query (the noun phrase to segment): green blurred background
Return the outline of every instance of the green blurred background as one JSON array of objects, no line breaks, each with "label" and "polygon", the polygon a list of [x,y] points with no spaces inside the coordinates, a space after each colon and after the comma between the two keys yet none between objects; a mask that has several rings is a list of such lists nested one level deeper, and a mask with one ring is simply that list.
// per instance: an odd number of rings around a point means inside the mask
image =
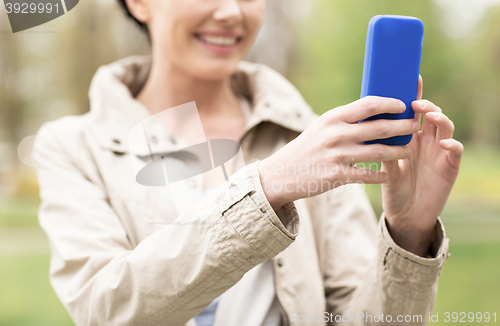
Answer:
[{"label": "green blurred background", "polygon": [[[413,1],[391,0],[269,0],[265,24],[248,59],[268,64],[291,79],[317,114],[359,99],[366,32],[369,19],[376,14],[394,14],[414,16],[423,20],[425,27],[421,72],[424,79],[424,97],[438,104],[455,123],[457,139],[465,144],[465,152],[459,177],[442,216],[450,242],[451,255],[441,275],[436,309],[442,322],[443,312],[500,312],[500,0],[425,0]],[[87,90],[92,76],[98,66],[132,54],[147,54],[149,50],[147,41],[137,28],[123,17],[114,0],[82,0],[74,10],[57,20],[24,32],[12,34],[4,9],[0,6],[0,187],[0,325],[72,325],[72,321],[53,292],[48,281],[49,253],[48,241],[37,223],[38,193],[35,172],[30,154],[33,136],[43,122],[69,114],[80,114],[88,110]],[[365,186],[378,216],[381,212],[380,186]]]}]

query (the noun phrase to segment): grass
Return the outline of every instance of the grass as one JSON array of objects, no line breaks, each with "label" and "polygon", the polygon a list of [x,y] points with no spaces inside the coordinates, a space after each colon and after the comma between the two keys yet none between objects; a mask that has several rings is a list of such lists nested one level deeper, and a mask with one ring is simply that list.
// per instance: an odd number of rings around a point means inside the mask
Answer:
[{"label": "grass", "polygon": [[17,197],[0,199],[0,228],[15,227],[38,227],[37,212],[40,201],[38,198],[30,196],[19,196]]},{"label": "grass", "polygon": [[500,314],[500,242],[495,243],[490,243],[460,244],[450,246],[451,256],[445,265],[439,283],[439,292],[435,311],[441,314],[445,312],[487,312]]},{"label": "grass", "polygon": [[71,319],[52,289],[48,281],[49,254],[37,254],[35,255],[16,255],[12,256],[0,255],[0,279],[2,280],[0,290],[0,325],[22,326],[35,325],[74,325]]}]

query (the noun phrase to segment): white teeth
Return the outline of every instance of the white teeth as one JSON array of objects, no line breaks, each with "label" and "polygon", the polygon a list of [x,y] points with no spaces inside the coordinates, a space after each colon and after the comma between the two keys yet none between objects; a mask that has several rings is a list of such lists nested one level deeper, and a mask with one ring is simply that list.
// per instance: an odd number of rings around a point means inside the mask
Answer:
[{"label": "white teeth", "polygon": [[237,39],[233,37],[215,36],[200,36],[200,37],[205,43],[221,46],[231,46],[236,44],[237,43]]}]

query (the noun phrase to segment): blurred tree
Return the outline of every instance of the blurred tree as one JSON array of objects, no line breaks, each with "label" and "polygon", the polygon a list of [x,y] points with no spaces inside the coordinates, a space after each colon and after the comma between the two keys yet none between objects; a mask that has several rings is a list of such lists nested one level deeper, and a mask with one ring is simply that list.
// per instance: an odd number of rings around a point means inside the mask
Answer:
[{"label": "blurred tree", "polygon": [[[331,0],[269,0],[263,29],[247,59],[267,64],[290,78],[318,114],[353,101],[359,98],[361,82],[366,32],[369,19],[376,14],[395,14],[415,16],[425,21],[425,33],[421,72],[425,80],[424,96],[442,107],[455,123],[458,140],[500,144],[500,112],[498,108],[500,77],[500,10],[490,10],[479,32],[468,38],[450,40],[443,31],[442,13],[432,0],[409,1],[391,0],[376,1],[366,0],[347,1]],[[69,114],[80,114],[89,110],[87,94],[91,79],[98,67],[129,55],[150,53],[147,39],[121,11],[115,0],[88,0],[80,2],[77,8],[61,18],[29,31],[12,34],[4,11],[0,13],[0,86],[0,142],[11,142],[13,154],[19,141],[26,136],[34,134],[42,123]]]},{"label": "blurred tree", "polygon": [[471,97],[474,104],[472,108],[474,114],[472,140],[477,144],[491,143],[500,148],[500,40],[500,5],[489,10],[479,29],[478,37],[469,41],[472,45],[469,51],[469,61],[468,70],[467,90]]},{"label": "blurred tree", "polygon": [[0,13],[0,26],[2,30],[0,36],[0,140],[13,144],[13,151],[22,138],[34,134],[42,123],[69,114],[85,113],[89,108],[87,94],[91,79],[99,66],[132,54],[143,54],[149,52],[147,40],[133,24],[127,20],[116,2],[112,0],[102,2],[95,0],[81,1],[75,10],[60,18],[38,27],[12,35],[5,12]]},{"label": "blurred tree", "polygon": [[18,97],[16,86],[16,72],[19,68],[21,64],[20,59],[18,55],[19,51],[19,42],[14,38],[7,34],[0,34],[2,37],[2,41],[0,44],[0,74],[1,78],[0,85],[0,137],[9,142],[15,142],[19,140],[19,133],[23,120],[23,112],[22,108],[25,104],[22,98]]}]

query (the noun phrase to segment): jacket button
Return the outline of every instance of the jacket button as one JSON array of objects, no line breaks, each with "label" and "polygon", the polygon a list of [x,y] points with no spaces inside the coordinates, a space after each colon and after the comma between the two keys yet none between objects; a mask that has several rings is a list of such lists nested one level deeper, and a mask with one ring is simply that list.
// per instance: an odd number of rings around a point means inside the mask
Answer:
[{"label": "jacket button", "polygon": [[121,144],[121,141],[120,140],[115,138],[116,139],[111,140],[116,144]]},{"label": "jacket button", "polygon": [[265,107],[269,108],[271,106],[269,102],[265,102],[264,106],[265,104]]},{"label": "jacket button", "polygon": [[158,142],[158,138],[157,137],[153,135],[151,138],[151,142],[153,143],[157,143]]},{"label": "jacket button", "polygon": [[176,139],[172,134],[169,139],[170,139],[170,141],[173,145],[177,144],[177,140]]},{"label": "jacket button", "polygon": [[283,265],[283,261],[280,257],[277,261],[277,263],[278,267],[282,267]]}]

